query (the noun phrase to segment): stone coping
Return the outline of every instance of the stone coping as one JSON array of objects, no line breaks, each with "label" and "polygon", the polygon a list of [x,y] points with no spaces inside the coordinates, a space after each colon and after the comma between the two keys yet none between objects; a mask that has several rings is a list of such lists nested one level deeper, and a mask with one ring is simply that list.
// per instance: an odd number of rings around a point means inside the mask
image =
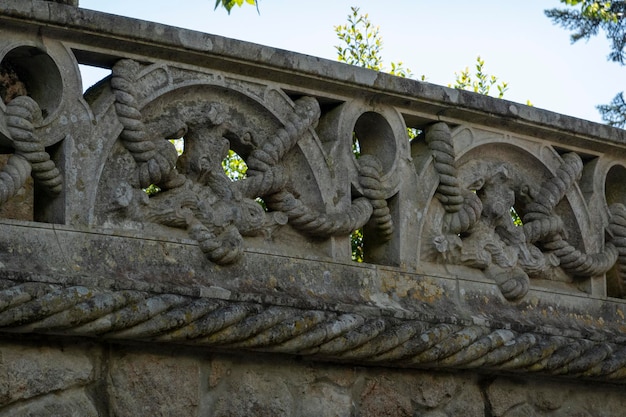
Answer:
[{"label": "stone coping", "polygon": [[[244,76],[262,70],[266,81],[275,81],[304,95],[316,90],[327,98],[351,96],[355,91],[369,92],[379,99],[393,105],[404,107],[408,119],[413,118],[417,124],[437,120],[451,123],[476,122],[499,128],[507,128],[523,133],[547,137],[572,145],[583,143],[586,148],[605,147],[609,143],[623,150],[626,140],[626,131],[619,129],[512,102],[414,80],[397,77],[320,58],[190,30],[43,1],[4,0],[0,23],[15,24],[28,27],[44,26],[42,34],[74,42],[76,56],[85,64],[108,67],[121,57],[149,56],[153,59],[172,60],[213,69],[224,69]],[[115,55],[111,55],[110,44],[115,41]]]}]

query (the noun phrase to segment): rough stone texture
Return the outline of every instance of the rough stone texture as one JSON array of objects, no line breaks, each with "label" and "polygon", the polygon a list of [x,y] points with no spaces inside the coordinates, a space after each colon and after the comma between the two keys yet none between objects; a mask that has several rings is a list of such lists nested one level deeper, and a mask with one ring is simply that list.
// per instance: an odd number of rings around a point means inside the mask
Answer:
[{"label": "rough stone texture", "polygon": [[146,415],[157,416],[192,415],[198,410],[201,380],[198,361],[178,355],[155,355],[143,352],[121,350],[111,357],[109,364],[108,381],[111,409],[116,416],[129,416]]},{"label": "rough stone texture", "polygon": [[[3,382],[5,403],[0,412],[0,416],[67,416],[135,415],[216,417],[221,416],[384,416],[473,417],[546,416],[622,416],[625,405],[621,387],[608,384],[583,384],[558,380],[538,380],[532,377],[482,376],[467,372],[445,373],[306,362],[274,355],[247,355],[207,354],[196,349],[182,348],[160,351],[140,346],[128,347],[114,344],[98,349],[91,345],[65,345],[53,340],[42,339],[38,344],[47,345],[45,349],[31,346],[22,349],[20,359],[13,359],[18,352],[3,346],[3,364],[9,359],[14,370]],[[14,387],[12,400],[8,402],[7,387]],[[83,367],[82,371],[65,366],[72,363]]]},{"label": "rough stone texture", "polygon": [[[311,416],[503,416],[624,416],[626,284],[626,133],[619,130],[488,97],[205,34],[94,12],[55,2],[3,0],[0,17],[0,148],[4,155],[0,175],[0,415]],[[112,74],[83,94],[77,63],[107,67]],[[236,181],[226,176],[221,164],[234,151],[248,168]],[[350,233],[363,228],[364,263],[351,262]],[[359,159],[351,152],[355,136],[361,149]],[[421,132],[409,142],[407,126]],[[170,141],[185,142],[179,153]]]},{"label": "rough stone texture", "polygon": [[56,394],[52,394],[37,398],[24,404],[20,404],[2,411],[0,411],[0,416],[23,417],[63,416],[78,417],[98,417],[102,415],[102,412],[97,410],[90,398],[84,391],[78,390],[76,391],[69,391]]},{"label": "rough stone texture", "polygon": [[413,407],[411,403],[410,397],[406,392],[402,392],[404,387],[398,386],[394,381],[384,378],[366,379],[360,400],[359,415],[372,417],[375,416],[396,417],[413,416]]},{"label": "rough stone texture", "polygon": [[299,397],[301,400],[300,408],[297,414],[304,417],[348,417],[354,415],[354,407],[350,393],[347,389],[321,379],[320,381],[302,387]]},{"label": "rough stone texture", "polygon": [[485,397],[493,416],[585,416],[601,416],[624,415],[624,400],[615,398],[610,400],[612,388],[591,384],[583,387],[565,383],[558,383],[554,381],[534,381],[504,378],[497,378],[490,382],[487,388]]},{"label": "rough stone texture", "polygon": [[86,385],[94,380],[94,365],[89,348],[81,345],[65,347],[61,350],[43,345],[39,346],[33,346],[10,343],[4,343],[0,350],[0,404],[5,405],[75,387]]}]

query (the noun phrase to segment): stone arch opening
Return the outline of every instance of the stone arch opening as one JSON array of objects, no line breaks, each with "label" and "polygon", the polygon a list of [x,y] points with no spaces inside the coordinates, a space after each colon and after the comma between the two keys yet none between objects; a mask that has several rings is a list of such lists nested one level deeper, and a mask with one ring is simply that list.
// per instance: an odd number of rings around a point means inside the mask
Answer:
[{"label": "stone arch opening", "polygon": [[50,119],[60,106],[62,101],[63,91],[63,81],[57,65],[50,56],[36,47],[28,46],[20,46],[9,51],[2,59],[0,63],[0,70],[4,70],[10,72],[14,72],[17,77],[25,86],[27,95],[34,99],[38,104],[42,111],[43,120]]},{"label": "stone arch opening", "polygon": [[376,156],[382,163],[384,173],[388,172],[393,166],[396,156],[396,143],[394,133],[392,127],[384,116],[376,112],[369,111],[362,114],[357,120],[354,127],[353,142],[355,148],[359,150],[359,154],[367,154]]}]

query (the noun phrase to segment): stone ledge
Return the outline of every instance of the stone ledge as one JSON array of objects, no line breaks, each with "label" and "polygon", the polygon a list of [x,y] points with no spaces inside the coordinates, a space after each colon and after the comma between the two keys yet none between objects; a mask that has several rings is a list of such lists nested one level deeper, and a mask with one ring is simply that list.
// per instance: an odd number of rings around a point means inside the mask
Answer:
[{"label": "stone ledge", "polygon": [[93,337],[107,341],[134,341],[183,344],[221,350],[250,350],[304,356],[313,359],[337,361],[344,363],[424,368],[464,369],[524,373],[528,372],[599,380],[607,382],[622,382],[626,377],[626,346],[617,343],[591,340],[587,338],[490,327],[484,325],[456,322],[435,324],[423,321],[338,311],[308,310],[282,306],[137,291],[114,291],[82,286],[62,286],[39,283],[2,280],[0,324],[3,332],[29,333]]},{"label": "stone ledge", "polygon": [[[149,62],[156,59],[204,67],[213,70],[223,70],[245,76],[262,72],[266,80],[279,83],[286,89],[305,94],[323,91],[326,96],[341,99],[368,92],[390,104],[405,107],[406,115],[417,124],[439,120],[451,123],[477,122],[497,128],[506,128],[534,136],[555,138],[570,146],[581,146],[605,150],[608,143],[622,150],[626,141],[626,134],[623,130],[516,103],[409,79],[397,77],[328,60],[204,33],[43,1],[4,0],[0,21],[3,26],[14,25],[31,30],[41,31],[44,35],[66,40],[74,44],[73,48],[80,61],[87,64],[110,67],[121,57],[150,57]],[[117,53],[111,56],[110,44],[114,39]]]},{"label": "stone ledge", "polygon": [[[493,284],[481,278],[447,273],[414,274],[397,268],[302,259],[249,251],[240,263],[228,268],[207,264],[199,248],[183,240],[143,239],[106,230],[81,231],[70,227],[22,222],[2,223],[1,255],[0,328],[8,338],[13,333],[27,333],[78,336],[110,340],[186,344],[220,350],[259,350],[355,364],[367,364],[406,367],[459,369],[478,368],[482,371],[528,372],[620,382],[626,377],[626,342],[622,336],[624,301],[575,294],[533,287],[523,302],[506,303]],[[124,274],[115,268],[115,262],[135,267]],[[163,256],[164,249],[181,262],[169,263]],[[322,286],[320,281],[333,279],[334,286]]]}]

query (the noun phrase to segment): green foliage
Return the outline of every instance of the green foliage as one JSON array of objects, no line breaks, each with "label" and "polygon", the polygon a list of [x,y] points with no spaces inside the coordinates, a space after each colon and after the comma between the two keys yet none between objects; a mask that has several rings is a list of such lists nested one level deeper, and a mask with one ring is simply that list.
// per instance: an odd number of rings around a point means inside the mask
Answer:
[{"label": "green foliage", "polygon": [[368,14],[359,14],[359,7],[351,7],[351,12],[347,18],[347,24],[333,27],[341,44],[335,47],[338,53],[338,61],[353,65],[378,71],[386,71],[393,75],[404,77],[411,77],[412,73],[410,69],[404,66],[403,62],[391,62],[389,71],[385,70],[381,53],[383,46],[383,40],[378,26],[374,26],[369,19]]},{"label": "green foliage", "polygon": [[485,61],[479,56],[476,59],[475,74],[471,74],[469,67],[467,67],[459,73],[455,73],[456,80],[454,84],[450,84],[447,86],[460,89],[473,91],[487,96],[494,85],[498,91],[497,98],[503,98],[505,92],[508,88],[508,83],[502,81],[499,84],[496,76],[487,74],[484,70]]},{"label": "green foliage", "polygon": [[142,190],[149,196],[151,196],[155,195],[161,191],[160,187],[154,184],[151,184],[146,188]]},{"label": "green foliage", "polygon": [[608,105],[601,105],[595,106],[601,114],[603,121],[612,126],[617,127],[624,128],[626,125],[626,103],[622,92],[618,93]]},{"label": "green foliage", "polygon": [[229,14],[233,7],[237,6],[241,7],[244,3],[256,6],[258,13],[258,2],[255,0],[216,0],[215,7],[216,10],[220,5],[226,9]]},{"label": "green foliage", "polygon": [[[611,44],[611,51],[607,58],[622,65],[626,64],[626,22],[624,18],[626,14],[626,1],[621,1],[564,0],[560,1],[570,9],[550,9],[545,11],[546,16],[550,18],[553,22],[572,32],[571,41],[576,42],[582,39],[586,40],[596,35],[602,30]],[[596,106],[601,115],[603,120],[611,126],[622,127],[626,126],[626,104],[623,97],[623,93],[619,93],[610,104]]]},{"label": "green foliage", "polygon": [[360,263],[364,261],[364,250],[363,239],[364,237],[363,232],[363,228],[359,228],[353,232],[350,237],[351,241],[352,253],[352,260]]},{"label": "green foliage", "polygon": [[522,222],[521,218],[517,212],[514,207],[511,207],[510,212],[511,219],[512,219],[515,226],[523,226],[523,222]]},{"label": "green foliage", "polygon": [[242,179],[246,177],[247,166],[245,162],[238,154],[231,150],[230,149],[227,156],[222,162],[222,166],[226,174],[230,179],[234,181]]},{"label": "green foliage", "polygon": [[568,6],[580,6],[580,14],[586,18],[600,20],[617,22],[623,15],[625,6],[623,1],[600,1],[578,0],[561,0],[562,3]]},{"label": "green foliage", "polygon": [[601,1],[579,0],[560,0],[571,9],[550,9],[545,11],[546,16],[555,23],[572,32],[571,41],[576,42],[582,39],[587,39],[598,34],[600,30],[604,31],[607,38],[611,43],[611,52],[608,57],[612,61],[624,64],[626,57],[626,27],[624,23],[624,16],[626,12],[626,1]]},{"label": "green foliage", "polygon": [[379,27],[373,26],[369,19],[367,14],[359,15],[359,7],[351,7],[352,13],[348,15],[348,23],[344,25],[335,26],[335,30],[338,37],[345,45],[336,46],[338,53],[338,61],[349,64],[379,71],[383,69],[381,53],[382,47],[382,39],[379,32]]}]

